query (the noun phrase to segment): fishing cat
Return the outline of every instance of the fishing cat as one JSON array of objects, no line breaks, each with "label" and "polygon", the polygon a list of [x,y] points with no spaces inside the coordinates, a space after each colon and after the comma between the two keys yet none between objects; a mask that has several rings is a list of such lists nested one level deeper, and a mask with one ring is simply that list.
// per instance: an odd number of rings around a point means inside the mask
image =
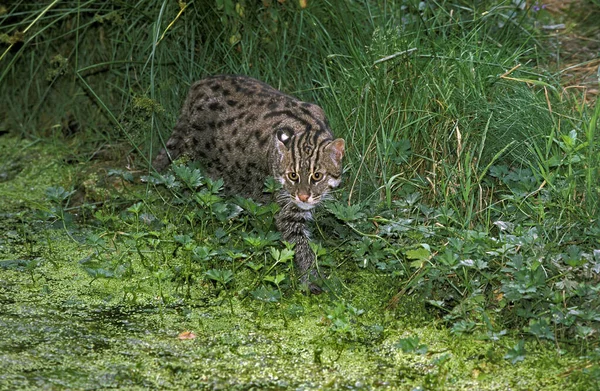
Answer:
[{"label": "fishing cat", "polygon": [[153,162],[154,169],[163,170],[173,160],[183,155],[200,162],[206,174],[214,179],[223,178],[226,194],[251,197],[259,201],[268,202],[270,198],[262,192],[266,177],[271,176],[283,186],[275,199],[280,206],[276,219],[276,226],[284,240],[295,244],[295,263],[301,274],[301,279],[315,294],[320,288],[309,281],[309,275],[315,276],[314,266],[315,256],[310,247],[307,223],[311,218],[311,210],[328,195],[329,191],[339,185],[342,172],[342,160],[346,144],[342,138],[334,139],[323,110],[317,105],[301,101],[283,93],[258,80],[245,76],[219,75],[202,79],[192,85],[172,134]]}]

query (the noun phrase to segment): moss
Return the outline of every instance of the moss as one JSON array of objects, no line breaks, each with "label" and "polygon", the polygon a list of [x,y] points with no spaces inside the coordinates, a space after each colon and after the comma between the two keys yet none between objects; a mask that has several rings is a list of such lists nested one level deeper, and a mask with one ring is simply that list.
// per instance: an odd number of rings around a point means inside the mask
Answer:
[{"label": "moss", "polygon": [[[265,310],[258,320],[259,304],[233,299],[233,315],[225,303],[215,297],[204,302],[180,301],[167,305],[156,299],[157,290],[148,279],[137,282],[147,294],[140,295],[134,304],[127,303],[118,292],[121,280],[94,281],[81,270],[76,259],[79,249],[64,235],[55,245],[62,255],[55,264],[43,263],[30,275],[17,267],[4,270],[0,281],[2,304],[1,357],[4,370],[0,377],[2,384],[16,388],[54,387],[79,388],[105,387],[179,389],[187,388],[236,389],[260,388],[269,389],[297,388],[304,389],[407,389],[425,385],[431,389],[464,390],[525,390],[540,387],[546,390],[557,390],[575,386],[565,371],[582,363],[571,355],[560,356],[553,347],[531,343],[527,357],[523,363],[512,365],[506,361],[490,361],[486,351],[500,347],[489,342],[466,337],[456,338],[446,329],[427,323],[415,328],[401,319],[387,320],[381,338],[364,341],[352,338],[338,338],[322,317],[331,300],[328,296],[308,297],[294,295],[281,304]],[[428,347],[428,354],[403,353],[396,345],[399,339],[416,334]],[[356,329],[372,327],[371,321],[384,318],[380,306],[366,308],[367,323],[358,315]],[[302,313],[283,322],[281,314],[294,306],[303,308]],[[179,341],[178,334],[187,330],[194,331],[196,339]],[[442,356],[447,356],[446,362],[439,363]],[[503,345],[516,342],[509,338]]]},{"label": "moss", "polygon": [[[2,139],[3,150],[27,150],[28,161],[21,166],[21,172],[0,183],[3,207],[11,216],[3,221],[6,239],[1,240],[0,259],[0,385],[10,389],[66,388],[71,389],[119,388],[126,389],[216,389],[231,390],[264,389],[360,389],[519,390],[593,389],[599,377],[583,370],[593,367],[574,353],[559,354],[554,346],[531,341],[526,344],[527,355],[523,362],[513,365],[502,357],[520,337],[506,337],[496,342],[470,336],[455,336],[414,297],[401,297],[395,310],[385,310],[391,296],[391,278],[364,271],[340,270],[337,278],[352,282],[351,286],[318,296],[305,296],[290,290],[276,303],[260,303],[242,289],[220,290],[207,283],[195,282],[188,293],[171,275],[159,277],[156,270],[142,266],[136,253],[118,247],[97,256],[93,246],[85,245],[88,227],[35,220],[30,208],[49,209],[44,190],[49,186],[64,185],[72,179],[70,166],[61,164],[61,153],[50,153],[48,145],[30,145],[24,140]],[[108,278],[93,278],[86,270],[87,261],[96,257],[110,263],[115,259],[132,265],[128,272]],[[415,336],[427,347],[425,354],[404,353],[397,343],[402,339]],[[180,341],[178,334],[192,331],[197,338]],[[253,277],[240,272],[236,275],[244,286]],[[20,162],[24,154],[13,153],[9,159]],[[185,262],[178,253],[170,262]],[[118,235],[127,236],[125,232],[114,232],[113,246]]]},{"label": "moss", "polygon": [[74,168],[63,163],[62,158],[68,154],[65,146],[55,147],[51,145],[25,139],[5,137],[0,141],[0,154],[2,158],[0,162],[0,210],[5,212],[19,210],[21,211],[41,206],[45,203],[45,192],[47,188],[65,183],[72,174]]}]

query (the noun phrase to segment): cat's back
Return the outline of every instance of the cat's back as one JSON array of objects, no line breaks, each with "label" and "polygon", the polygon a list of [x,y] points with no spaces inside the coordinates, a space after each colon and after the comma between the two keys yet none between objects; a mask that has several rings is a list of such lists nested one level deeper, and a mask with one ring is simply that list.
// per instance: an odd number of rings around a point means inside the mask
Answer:
[{"label": "cat's back", "polygon": [[225,98],[250,98],[278,96],[296,99],[280,91],[261,81],[251,77],[243,75],[237,75],[221,74],[206,77],[195,82],[190,89],[190,95],[194,95],[198,93],[208,96],[221,96]]},{"label": "cat's back", "polygon": [[327,121],[324,112],[319,106],[306,102],[301,101],[294,97],[284,93],[259,80],[243,75],[217,75],[207,77],[196,82],[192,85],[182,111],[182,118],[191,123],[206,123],[210,128],[214,120],[217,129],[223,126],[240,125],[241,132],[254,130],[255,126],[278,125],[292,120],[303,125],[301,129],[294,126],[296,133],[303,130],[307,124],[313,124],[319,127]]},{"label": "cat's back", "polygon": [[199,80],[191,86],[184,108],[190,116],[196,113],[206,115],[228,116],[236,112],[246,112],[252,110],[256,112],[276,109],[276,102],[292,102],[298,100],[256,79],[241,75],[215,75]]}]

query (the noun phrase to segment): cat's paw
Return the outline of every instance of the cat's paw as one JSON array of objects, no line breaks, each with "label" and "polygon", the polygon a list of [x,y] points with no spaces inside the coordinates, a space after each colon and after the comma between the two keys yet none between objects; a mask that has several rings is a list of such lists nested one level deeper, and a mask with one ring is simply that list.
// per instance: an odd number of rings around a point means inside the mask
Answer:
[{"label": "cat's paw", "polygon": [[308,287],[311,294],[318,295],[324,292],[324,290],[318,285],[314,283],[309,283]]},{"label": "cat's paw", "polygon": [[312,294],[317,295],[322,293],[325,291],[322,287],[323,280],[318,274],[315,269],[313,269],[302,276],[300,280],[301,284],[301,288],[303,292]]}]

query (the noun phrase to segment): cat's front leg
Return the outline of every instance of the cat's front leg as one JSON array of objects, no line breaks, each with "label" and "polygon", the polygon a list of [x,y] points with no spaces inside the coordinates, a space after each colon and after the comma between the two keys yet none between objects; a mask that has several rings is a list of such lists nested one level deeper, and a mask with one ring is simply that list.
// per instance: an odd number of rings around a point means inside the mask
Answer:
[{"label": "cat's front leg", "polygon": [[285,241],[295,244],[295,256],[294,261],[297,268],[300,273],[300,280],[302,284],[307,285],[310,292],[316,294],[322,291],[320,287],[310,280],[317,278],[317,273],[315,267],[315,255],[310,246],[310,239],[307,224],[311,217],[310,212],[302,210],[292,203],[288,203],[281,209],[276,217],[276,226]]}]

